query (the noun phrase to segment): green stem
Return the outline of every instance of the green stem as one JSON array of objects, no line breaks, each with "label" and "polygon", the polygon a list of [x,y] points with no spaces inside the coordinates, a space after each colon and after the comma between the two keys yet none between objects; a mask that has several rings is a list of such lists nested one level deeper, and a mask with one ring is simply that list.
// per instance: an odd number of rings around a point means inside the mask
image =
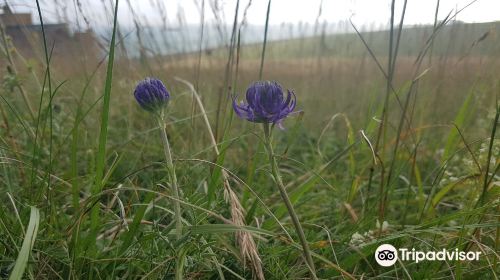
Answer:
[{"label": "green stem", "polygon": [[[165,130],[164,113],[163,115],[163,111],[157,118],[158,124],[160,131],[166,160],[169,177],[170,177],[171,185],[174,191],[174,211],[176,227],[176,237],[178,241],[181,238],[182,234],[182,215],[180,201],[180,196],[175,169],[172,158],[172,156],[167,134]],[[185,253],[181,252],[177,257],[175,269],[175,280],[183,280],[183,269],[185,258],[184,259]]]},{"label": "green stem", "polygon": [[298,236],[300,240],[301,245],[303,249],[303,255],[308,265],[311,275],[312,279],[317,279],[316,274],[314,263],[312,259],[309,247],[303,230],[300,222],[293,207],[293,205],[289,198],[282,180],[278,166],[274,154],[271,142],[271,129],[268,123],[264,123],[265,144],[272,170],[272,173],[279,190],[282,198],[287,208],[289,214]]},{"label": "green stem", "polygon": [[177,239],[180,239],[182,232],[182,222],[179,190],[176,177],[174,164],[173,163],[170,147],[167,134],[165,130],[165,125],[164,120],[162,116],[157,119],[160,130],[162,141],[164,147],[164,151],[167,165],[168,172],[171,182],[172,187],[174,191],[174,197],[175,199],[174,204],[174,208],[176,224],[176,235]]}]

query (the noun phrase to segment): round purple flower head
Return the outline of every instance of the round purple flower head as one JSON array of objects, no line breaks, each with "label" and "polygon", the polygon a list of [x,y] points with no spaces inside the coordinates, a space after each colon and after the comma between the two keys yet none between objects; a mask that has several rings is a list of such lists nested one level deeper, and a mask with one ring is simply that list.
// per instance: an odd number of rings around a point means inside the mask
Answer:
[{"label": "round purple flower head", "polygon": [[167,105],[170,98],[170,94],[161,80],[154,78],[146,78],[138,83],[135,89],[134,94],[137,101],[142,108],[148,111],[153,112],[163,109]]},{"label": "round purple flower head", "polygon": [[240,117],[252,122],[261,123],[267,123],[280,124],[282,120],[292,113],[296,105],[296,97],[293,91],[288,90],[287,95],[285,100],[283,89],[280,84],[274,81],[257,81],[249,86],[246,92],[246,104],[243,101],[238,104],[236,98],[233,98],[233,107],[236,114]]}]

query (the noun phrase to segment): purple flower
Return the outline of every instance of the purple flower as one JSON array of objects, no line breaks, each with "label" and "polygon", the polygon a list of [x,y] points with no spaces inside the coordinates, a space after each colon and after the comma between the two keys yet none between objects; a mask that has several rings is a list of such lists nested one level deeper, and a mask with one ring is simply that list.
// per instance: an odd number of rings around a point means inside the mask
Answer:
[{"label": "purple flower", "polygon": [[161,80],[154,78],[146,78],[138,83],[135,89],[134,94],[137,101],[142,108],[148,111],[152,112],[163,109],[167,105],[170,98],[170,94]]},{"label": "purple flower", "polygon": [[235,112],[239,117],[252,122],[261,123],[267,123],[280,124],[282,120],[292,113],[296,105],[296,97],[293,91],[288,90],[287,95],[285,100],[283,89],[280,84],[274,81],[258,81],[249,86],[246,92],[246,104],[243,101],[238,104],[236,98],[233,98],[233,107]]}]

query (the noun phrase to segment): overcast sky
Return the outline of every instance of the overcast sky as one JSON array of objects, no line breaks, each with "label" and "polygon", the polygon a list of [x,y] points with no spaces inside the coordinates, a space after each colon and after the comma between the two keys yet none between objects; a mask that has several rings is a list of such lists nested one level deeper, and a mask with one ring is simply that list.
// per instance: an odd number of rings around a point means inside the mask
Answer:
[{"label": "overcast sky", "polygon": [[[272,0],[270,19],[271,24],[276,25],[284,23],[315,22],[318,17],[320,21],[336,22],[345,21],[352,15],[355,23],[360,25],[367,24],[386,24],[390,16],[390,0]],[[179,16],[184,18],[187,23],[196,24],[200,22],[200,8],[202,0],[121,0],[119,7],[119,20],[122,25],[132,25],[132,11],[141,18],[141,24],[158,25],[162,23],[161,10],[165,9],[169,24],[177,24]],[[74,23],[79,22],[81,26],[84,22],[76,3],[80,2],[83,12],[92,25],[109,25],[110,2],[115,0],[41,0],[44,16],[51,22],[57,21],[57,15],[65,14],[68,19]],[[500,0],[478,0],[457,16],[458,20],[469,22],[484,22],[500,20]],[[408,0],[405,24],[428,24],[433,22],[437,0]],[[236,0],[205,0],[205,20],[212,23],[215,19],[211,4],[217,3],[223,12],[219,13],[226,23],[232,23],[236,4]],[[264,25],[268,0],[252,0],[247,15],[248,24]],[[440,0],[439,19],[443,19],[448,13],[460,9],[469,4],[472,0]],[[0,0],[0,3],[7,2],[17,11],[31,11],[35,14],[36,0]],[[240,0],[240,15],[242,14],[249,0]],[[397,0],[396,9],[400,11],[404,0]],[[106,9],[102,3],[106,3]]]}]

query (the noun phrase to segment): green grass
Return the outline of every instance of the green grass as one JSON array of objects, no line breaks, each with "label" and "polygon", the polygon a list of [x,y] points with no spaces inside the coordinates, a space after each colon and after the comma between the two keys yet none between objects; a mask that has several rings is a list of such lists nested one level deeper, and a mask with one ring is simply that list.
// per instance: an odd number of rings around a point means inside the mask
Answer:
[{"label": "green grass", "polygon": [[[114,58],[116,37],[118,7],[119,1],[115,1],[113,30],[111,37],[107,67],[105,84],[103,98],[99,139],[99,144],[96,159],[95,182],[91,189],[91,196],[99,196],[103,188],[104,171],[106,163],[106,149],[108,134],[108,128],[110,104],[113,75]],[[91,208],[91,217],[90,232],[86,244],[87,249],[92,253],[95,249],[96,238],[100,227],[99,208],[95,206]]]},{"label": "green grass", "polygon": [[[4,71],[0,98],[0,279],[173,279],[176,273],[186,279],[251,279],[259,276],[260,268],[265,279],[307,279],[311,276],[294,226],[270,172],[280,174],[308,243],[318,279],[398,278],[498,279],[500,273],[499,258],[500,242],[499,189],[500,143],[497,130],[500,108],[498,103],[499,81],[498,40],[493,34],[479,40],[493,24],[452,24],[398,29],[399,18],[393,18],[392,37],[388,31],[364,32],[241,46],[241,14],[235,16],[230,45],[214,52],[172,57],[127,58],[119,44],[118,28],[112,32],[104,60],[80,62],[70,57],[59,57],[47,39],[37,43],[44,56],[25,59],[8,40],[1,40],[1,61],[16,71]],[[275,162],[269,163],[260,124],[247,123],[233,115],[230,95],[244,96],[245,86],[258,77],[280,81],[284,87],[296,90],[299,111],[284,122],[285,130],[274,129],[273,149]],[[150,74],[164,80],[172,96],[165,121],[181,196],[176,195],[165,167],[163,146],[155,117],[140,109],[132,95],[136,82]],[[478,262],[399,262],[387,269],[376,264],[373,254],[381,243],[421,250],[458,249],[483,252]],[[175,203],[181,204],[183,232],[176,231]],[[272,8],[262,15],[263,24],[276,12]]]},{"label": "green grass", "polygon": [[27,228],[23,242],[14,266],[10,275],[9,279],[11,280],[22,279],[30,257],[31,252],[35,242],[40,220],[40,214],[38,209],[34,207],[31,207],[31,211],[29,223]]}]

